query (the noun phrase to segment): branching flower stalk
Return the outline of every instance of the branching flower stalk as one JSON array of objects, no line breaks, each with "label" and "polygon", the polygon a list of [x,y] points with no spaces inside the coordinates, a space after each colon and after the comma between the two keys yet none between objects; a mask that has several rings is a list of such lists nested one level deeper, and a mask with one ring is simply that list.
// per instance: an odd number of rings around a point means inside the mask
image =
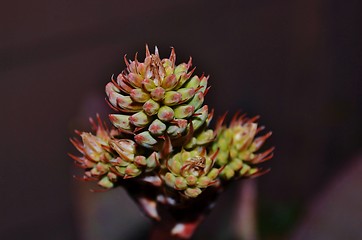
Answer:
[{"label": "branching flower stalk", "polygon": [[91,119],[93,133],[75,131],[81,137],[70,140],[82,156],[71,155],[77,166],[86,169],[81,179],[87,181],[96,181],[104,190],[121,186],[125,188],[147,216],[159,223],[150,239],[189,239],[198,225],[210,210],[218,196],[230,182],[239,179],[260,176],[268,171],[256,165],[273,157],[273,147],[261,153],[259,150],[267,138],[271,137],[271,132],[256,137],[264,128],[257,125],[256,121],[259,117],[249,118],[245,115],[236,114],[229,125],[224,124],[225,115],[218,119],[215,129],[208,127],[214,114],[203,101],[209,89],[208,84],[209,76],[195,76],[191,57],[187,63],[176,64],[176,54],[172,47],[170,57],[161,59],[157,49],[151,54],[146,44],[146,56],[143,62],[138,61],[136,53],[134,61],[124,58],[126,68],[106,85],[107,100],[114,113],[109,114],[109,119],[113,126],[109,128],[98,115],[96,120]]}]

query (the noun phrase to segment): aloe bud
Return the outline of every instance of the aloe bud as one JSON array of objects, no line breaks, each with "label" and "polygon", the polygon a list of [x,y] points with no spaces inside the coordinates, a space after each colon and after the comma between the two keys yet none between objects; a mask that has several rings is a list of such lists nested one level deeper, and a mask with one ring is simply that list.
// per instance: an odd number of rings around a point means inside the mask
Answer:
[{"label": "aloe bud", "polygon": [[133,161],[136,149],[136,144],[132,140],[126,139],[113,139],[109,141],[109,144],[112,149],[116,151],[121,158],[129,162]]},{"label": "aloe bud", "polygon": [[201,189],[196,187],[197,188],[190,188],[186,189],[184,193],[185,193],[185,195],[191,198],[196,198],[200,193],[201,195],[202,190]]}]

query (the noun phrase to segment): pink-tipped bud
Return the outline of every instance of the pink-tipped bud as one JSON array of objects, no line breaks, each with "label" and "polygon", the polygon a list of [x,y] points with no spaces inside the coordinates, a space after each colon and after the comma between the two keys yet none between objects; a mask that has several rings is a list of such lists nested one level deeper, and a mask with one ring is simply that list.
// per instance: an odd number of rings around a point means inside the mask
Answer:
[{"label": "pink-tipped bud", "polygon": [[160,120],[165,121],[167,122],[172,120],[174,118],[174,114],[175,114],[172,108],[171,108],[167,106],[162,106],[159,110],[157,115]]},{"label": "pink-tipped bud", "polygon": [[125,80],[125,77],[122,73],[117,76],[117,83],[122,90],[123,91],[127,93],[131,93],[130,92],[133,88],[126,82],[129,82]]},{"label": "pink-tipped bud", "polygon": [[147,163],[146,158],[147,157],[141,156],[136,156],[134,159],[134,163],[140,167],[142,167],[146,166]]},{"label": "pink-tipped bud", "polygon": [[159,165],[159,161],[158,156],[156,152],[153,152],[147,159],[147,167],[148,169],[152,169],[158,166]]},{"label": "pink-tipped bud", "polygon": [[208,116],[208,107],[209,106],[205,105],[203,107],[197,110],[192,118],[192,122],[194,130],[195,131],[201,127],[205,122]]},{"label": "pink-tipped bud", "polygon": [[133,161],[134,157],[134,154],[136,150],[136,144],[132,140],[126,139],[115,139],[109,141],[109,144],[112,149],[117,152],[120,157],[128,162],[129,162]]},{"label": "pink-tipped bud", "polygon": [[212,142],[214,139],[214,134],[213,130],[209,129],[209,130],[203,132],[198,135],[196,139],[197,139],[197,143],[198,145],[202,145]]},{"label": "pink-tipped bud", "polygon": [[145,112],[141,111],[139,112],[138,112],[129,117],[129,119],[130,123],[138,127],[142,127],[145,126],[150,123],[151,119]]},{"label": "pink-tipped bud", "polygon": [[144,76],[146,72],[146,65],[143,63],[139,63],[137,67],[137,71],[140,75]]},{"label": "pink-tipped bud", "polygon": [[182,88],[176,91],[181,94],[181,102],[185,102],[192,98],[195,94],[195,89],[193,88]]},{"label": "pink-tipped bud", "polygon": [[126,168],[125,171],[126,177],[125,175],[126,179],[128,177],[135,177],[139,175],[140,173],[141,175],[141,170],[137,168],[137,166],[133,164],[129,164]]},{"label": "pink-tipped bud", "polygon": [[118,88],[111,82],[109,82],[106,86],[105,88],[106,94],[108,98],[110,103],[114,106],[116,107],[117,105],[117,98],[119,94],[120,96]]},{"label": "pink-tipped bud", "polygon": [[134,73],[133,74],[132,72],[128,74],[128,78],[130,83],[133,87],[140,88],[141,88],[142,84],[143,78],[141,75]]},{"label": "pink-tipped bud", "polygon": [[102,141],[97,136],[91,135],[93,134],[83,132],[81,135],[83,143],[83,150],[86,156],[90,157],[93,161],[97,161],[101,160],[101,157],[104,152],[103,148],[102,147]]},{"label": "pink-tipped bud", "polygon": [[153,91],[156,87],[156,86],[153,80],[147,78],[143,80],[142,84],[144,89],[148,91],[149,92]]},{"label": "pink-tipped bud", "polygon": [[165,105],[172,106],[177,104],[181,101],[182,95],[179,93],[175,91],[168,91],[167,93],[166,91],[163,102]]},{"label": "pink-tipped bud", "polygon": [[166,128],[166,126],[163,122],[158,119],[154,120],[151,124],[148,129],[151,134],[156,135],[161,135],[165,132]]},{"label": "pink-tipped bud", "polygon": [[130,110],[128,111],[133,111],[135,112],[143,108],[141,104],[134,103],[130,96],[124,96],[120,94],[118,94],[116,99],[117,101],[117,105],[123,109]]},{"label": "pink-tipped bud", "polygon": [[127,130],[127,131],[131,130],[130,121],[129,122],[129,117],[128,115],[118,114],[110,114],[109,117],[110,120],[115,127],[120,129]]},{"label": "pink-tipped bud", "polygon": [[170,187],[174,188],[175,184],[175,179],[176,179],[175,175],[172,174],[168,172],[169,173],[166,173],[165,177],[164,181],[165,179],[166,184]]},{"label": "pink-tipped bud", "polygon": [[205,93],[205,92],[207,89],[207,85],[209,77],[207,76],[208,77],[203,77],[200,82],[200,86],[202,86],[202,88],[200,89],[202,93],[206,94]]},{"label": "pink-tipped bud", "polygon": [[151,147],[157,143],[157,140],[152,137],[150,133],[151,132],[145,131],[141,133],[136,135],[134,138],[135,140],[138,144],[147,148],[153,148]]},{"label": "pink-tipped bud", "polygon": [[98,183],[99,186],[109,189],[113,187],[114,184],[111,182],[107,176],[106,176],[102,178]]},{"label": "pink-tipped bud", "polygon": [[193,88],[195,89],[199,87],[201,81],[198,76],[193,76],[185,85],[186,88]]},{"label": "pink-tipped bud", "polygon": [[175,114],[175,118],[181,119],[190,117],[194,112],[195,109],[194,106],[190,105],[183,105],[176,107],[174,110]]},{"label": "pink-tipped bud", "polygon": [[175,137],[179,136],[186,130],[187,124],[187,120],[183,119],[178,119],[177,123],[168,127],[167,132],[171,137]]},{"label": "pink-tipped bud", "polygon": [[198,179],[196,176],[192,175],[188,175],[186,178],[187,183],[190,187],[191,186],[195,185]]},{"label": "pink-tipped bud", "polygon": [[144,102],[143,108],[144,112],[148,115],[151,116],[157,114],[158,111],[160,107],[159,103],[158,103],[155,101],[151,99],[149,99],[145,104]]},{"label": "pink-tipped bud", "polygon": [[186,180],[182,177],[176,177],[175,182],[175,186],[177,190],[185,190],[187,188],[187,184]]},{"label": "pink-tipped bud", "polygon": [[174,73],[177,79],[179,79],[181,75],[187,72],[187,64],[183,63],[175,67]]},{"label": "pink-tipped bud", "polygon": [[187,188],[184,192],[186,196],[190,197],[191,198],[195,198],[202,192],[200,188]]},{"label": "pink-tipped bud", "polygon": [[204,94],[200,91],[201,92],[197,92],[190,102],[187,104],[194,106],[195,109],[199,109],[203,103],[204,101]]},{"label": "pink-tipped bud", "polygon": [[178,81],[175,74],[173,74],[168,76],[162,81],[161,86],[161,87],[165,89],[166,91],[171,90],[178,84]]},{"label": "pink-tipped bud", "polygon": [[150,99],[150,98],[149,94],[148,94],[141,89],[133,89],[130,93],[131,98],[136,102],[143,103]]},{"label": "pink-tipped bud", "polygon": [[151,92],[151,98],[156,101],[159,101],[163,99],[165,95],[165,91],[162,87],[158,87],[156,88],[152,91]]}]

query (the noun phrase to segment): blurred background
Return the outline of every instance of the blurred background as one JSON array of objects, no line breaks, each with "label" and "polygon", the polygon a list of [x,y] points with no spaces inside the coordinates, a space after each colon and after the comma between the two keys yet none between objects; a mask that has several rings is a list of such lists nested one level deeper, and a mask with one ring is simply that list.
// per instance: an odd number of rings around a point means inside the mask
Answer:
[{"label": "blurred background", "polygon": [[362,71],[362,2],[357,0],[343,1],[330,0],[256,1],[232,0],[228,1],[94,0],[64,1],[48,0],[26,1],[13,0],[1,3],[0,16],[1,141],[0,200],[0,239],[77,239],[90,240],[145,239],[151,222],[143,216],[121,188],[104,193],[90,193],[88,189],[95,186],[75,181],[71,175],[80,173],[66,153],[75,151],[67,139],[73,135],[73,129],[89,130],[88,117],[100,113],[104,118],[111,110],[104,101],[104,87],[112,75],[121,72],[126,65],[122,61],[124,53],[131,57],[137,51],[143,59],[145,42],[152,48],[158,45],[161,56],[168,57],[171,45],[176,48],[177,62],[186,61],[192,55],[197,74],[210,74],[210,90],[205,101],[216,110],[216,117],[227,111],[231,113],[241,110],[251,116],[261,114],[260,123],[274,132],[266,146],[276,146],[275,157],[265,165],[272,168],[271,172],[249,184],[237,182],[222,196],[211,215],[200,227],[194,239],[242,239],[239,210],[245,192],[255,199],[256,239],[362,239],[362,87],[361,83]]}]

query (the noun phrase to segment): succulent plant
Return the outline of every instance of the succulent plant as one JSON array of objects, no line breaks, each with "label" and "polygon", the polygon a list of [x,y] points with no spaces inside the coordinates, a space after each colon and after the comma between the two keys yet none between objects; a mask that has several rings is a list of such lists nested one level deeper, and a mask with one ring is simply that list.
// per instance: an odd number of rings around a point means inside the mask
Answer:
[{"label": "succulent plant", "polygon": [[160,150],[164,139],[163,136],[168,135],[171,139],[173,145],[183,145],[184,140],[180,142],[180,138],[185,137],[190,129],[190,124],[193,124],[193,131],[196,131],[206,121],[208,114],[208,108],[202,106],[207,89],[207,85],[208,77],[202,76],[193,76],[194,69],[190,70],[192,63],[191,57],[188,63],[182,63],[176,66],[176,54],[172,47],[170,57],[161,60],[157,49],[152,55],[146,45],[146,56],[143,62],[139,62],[136,54],[135,61],[124,59],[128,69],[121,72],[115,81],[112,76],[112,81],[107,84],[106,91],[110,105],[119,113],[109,115],[110,119],[114,126],[124,133],[135,134],[134,139],[139,145],[156,150]]},{"label": "succulent plant", "polygon": [[112,150],[109,145],[109,141],[112,137],[116,130],[108,130],[97,115],[97,123],[90,117],[90,121],[92,124],[95,135],[91,133],[87,132],[83,132],[75,131],[81,137],[82,141],[81,141],[76,138],[69,139],[76,148],[84,156],[78,157],[72,154],[68,154],[75,160],[75,162],[78,166],[86,170],[84,175],[82,179],[86,181],[97,181],[99,186],[106,188],[112,188],[117,180],[117,175],[111,171],[112,164],[110,162],[113,158]]},{"label": "succulent plant", "polygon": [[99,186],[108,189],[118,186],[123,186],[147,215],[158,221],[163,220],[158,210],[165,207],[170,213],[174,227],[170,234],[185,238],[189,237],[218,196],[231,180],[257,176],[267,172],[256,165],[273,157],[273,147],[263,152],[257,152],[272,132],[256,137],[263,128],[254,123],[259,117],[249,119],[244,115],[235,115],[229,126],[224,125],[225,114],[218,122],[214,131],[209,125],[213,116],[213,110],[209,111],[209,107],[203,104],[205,96],[209,89],[207,85],[209,77],[193,75],[195,68],[191,69],[191,57],[187,63],[176,64],[176,54],[172,47],[169,58],[160,59],[158,48],[151,54],[146,44],[146,54],[143,62],[139,62],[136,55],[134,61],[125,59],[126,68],[118,76],[106,85],[107,101],[116,113],[108,114],[113,127],[109,130],[97,115],[97,123],[91,119],[94,133],[76,131],[82,140],[75,138],[70,140],[82,156],[70,155],[78,166],[85,169],[83,180],[96,180]]},{"label": "succulent plant", "polygon": [[245,115],[239,116],[236,114],[232,120],[229,127],[222,125],[225,116],[219,120],[218,127],[217,126],[218,138],[213,143],[212,148],[214,152],[218,151],[216,159],[216,164],[219,166],[224,166],[224,168],[220,175],[224,179],[228,180],[232,178],[245,177],[250,177],[259,175],[265,173],[270,170],[264,170],[255,166],[257,164],[265,161],[273,157],[273,152],[274,148],[271,148],[261,153],[256,153],[264,143],[266,139],[270,137],[272,133],[269,132],[262,136],[255,138],[256,134],[265,128],[263,127],[259,127],[254,121],[260,118],[257,116],[253,118],[249,119]]},{"label": "succulent plant", "polygon": [[112,164],[112,169],[115,169],[114,173],[115,173],[123,178],[130,178],[135,177],[139,175],[143,172],[148,172],[152,170],[159,165],[158,160],[158,155],[155,151],[148,156],[143,155],[137,151],[137,145],[134,141],[127,139],[111,139],[109,142],[110,147],[116,152],[118,156],[110,160],[111,166]]},{"label": "succulent plant", "polygon": [[168,186],[183,192],[187,197],[194,198],[198,196],[202,191],[205,188],[216,183],[215,179],[218,177],[220,169],[213,168],[216,154],[211,157],[207,155],[206,147],[198,147],[191,151],[183,150],[173,155],[167,162],[167,167],[169,171],[164,175],[165,182]]}]

